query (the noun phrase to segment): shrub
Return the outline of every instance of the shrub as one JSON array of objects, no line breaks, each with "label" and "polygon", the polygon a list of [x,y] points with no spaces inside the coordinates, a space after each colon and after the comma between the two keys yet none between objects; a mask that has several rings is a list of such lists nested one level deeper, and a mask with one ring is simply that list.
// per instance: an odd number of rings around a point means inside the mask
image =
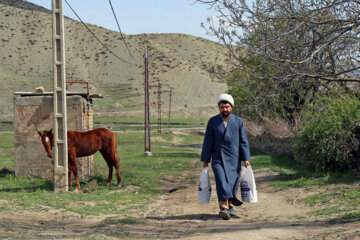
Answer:
[{"label": "shrub", "polygon": [[322,97],[314,104],[310,104],[307,108],[303,110],[303,119],[296,137],[296,157],[301,160],[309,164],[309,166],[320,172],[340,172],[355,167],[355,154],[358,149],[359,142],[355,134],[355,129],[360,121],[360,102],[355,97],[343,96],[340,98]]},{"label": "shrub", "polygon": [[227,81],[229,88],[229,92],[234,98],[236,104],[233,110],[237,114],[246,116],[247,118],[256,122],[261,122],[263,118],[277,119],[279,118],[287,121],[292,125],[296,125],[296,119],[307,100],[311,98],[312,94],[311,87],[310,90],[299,82],[298,84],[291,87],[281,84],[277,84],[275,79],[267,77],[264,78],[259,71],[259,67],[268,74],[278,70],[277,67],[269,63],[264,59],[256,57],[246,59],[246,68],[249,70],[239,70],[235,71],[228,77]]}]

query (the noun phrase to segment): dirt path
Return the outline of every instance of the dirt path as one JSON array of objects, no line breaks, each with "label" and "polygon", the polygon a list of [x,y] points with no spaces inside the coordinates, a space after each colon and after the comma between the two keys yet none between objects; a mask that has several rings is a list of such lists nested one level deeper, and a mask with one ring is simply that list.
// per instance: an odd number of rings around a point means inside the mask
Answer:
[{"label": "dirt path", "polygon": [[[159,214],[147,217],[157,220],[159,225],[163,227],[164,233],[161,237],[168,238],[195,239],[238,239],[245,236],[249,239],[255,240],[260,239],[360,239],[360,231],[359,233],[360,222],[351,222],[339,224],[332,224],[326,219],[317,218],[308,216],[310,208],[296,199],[301,195],[310,193],[302,193],[304,189],[277,191],[268,185],[269,180],[279,177],[277,173],[269,169],[263,169],[255,171],[259,198],[259,203],[253,204],[244,204],[237,208],[239,218],[233,218],[228,221],[225,221],[217,217],[218,210],[215,190],[212,194],[211,200],[209,204],[197,204],[197,179],[176,191],[167,195],[163,199],[163,206],[158,210],[164,214],[160,218]],[[212,179],[212,185],[214,185],[214,179]],[[216,186],[212,186],[214,190]]]},{"label": "dirt path", "polygon": [[[85,239],[116,239],[120,238],[143,239],[236,239],[244,238],[253,240],[262,239],[360,239],[360,221],[354,221],[332,224],[325,218],[316,218],[308,215],[312,208],[308,208],[298,197],[310,193],[301,189],[278,191],[268,185],[269,180],[276,178],[278,174],[268,169],[255,170],[259,199],[259,204],[245,204],[237,209],[239,217],[225,221],[217,217],[218,210],[215,190],[213,193],[209,204],[199,204],[197,200],[197,177],[187,180],[183,180],[190,175],[197,175],[201,171],[193,165],[187,173],[180,177],[176,178],[169,177],[164,183],[164,194],[158,196],[148,207],[146,212],[139,212],[132,217],[147,218],[147,223],[131,224],[121,224],[117,221],[108,221],[109,217],[118,219],[122,216],[111,215],[93,216],[82,216],[75,214],[73,216],[64,218],[62,212],[49,209],[40,212],[4,213],[0,215],[0,237],[28,239]],[[212,182],[214,186],[214,178]]]}]

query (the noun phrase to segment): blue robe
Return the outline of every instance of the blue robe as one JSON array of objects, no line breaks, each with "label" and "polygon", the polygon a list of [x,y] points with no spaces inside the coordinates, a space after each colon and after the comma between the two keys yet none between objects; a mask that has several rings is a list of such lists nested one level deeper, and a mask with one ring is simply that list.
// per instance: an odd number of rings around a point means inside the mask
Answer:
[{"label": "blue robe", "polygon": [[234,114],[231,114],[227,124],[227,128],[226,129],[221,115],[219,114],[210,119],[207,126],[202,149],[201,161],[206,162],[211,162],[213,171],[215,176],[218,200],[223,200],[233,198],[236,196],[239,184],[241,165],[241,161],[250,161],[250,153],[248,141],[245,132],[242,119]]}]

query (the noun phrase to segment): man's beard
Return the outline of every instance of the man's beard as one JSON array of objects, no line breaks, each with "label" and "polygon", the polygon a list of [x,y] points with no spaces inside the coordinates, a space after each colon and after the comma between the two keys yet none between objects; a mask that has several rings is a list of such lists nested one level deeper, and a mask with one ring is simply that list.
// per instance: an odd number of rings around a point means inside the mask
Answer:
[{"label": "man's beard", "polygon": [[223,118],[227,118],[230,114],[230,112],[222,112],[221,115]]}]

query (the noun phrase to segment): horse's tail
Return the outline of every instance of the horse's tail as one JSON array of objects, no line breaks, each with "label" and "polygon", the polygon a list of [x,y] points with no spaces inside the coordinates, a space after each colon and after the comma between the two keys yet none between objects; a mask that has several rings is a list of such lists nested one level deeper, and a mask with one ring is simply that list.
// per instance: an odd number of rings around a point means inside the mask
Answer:
[{"label": "horse's tail", "polygon": [[118,183],[117,184],[119,187],[121,184],[121,179],[119,170],[120,166],[120,160],[117,149],[117,139],[115,134],[113,132],[112,137],[112,146],[114,157],[114,165],[116,170]]},{"label": "horse's tail", "polygon": [[112,141],[113,145],[112,148],[113,150],[117,161],[119,161],[119,157],[117,149],[117,139],[115,134],[113,132]]}]

